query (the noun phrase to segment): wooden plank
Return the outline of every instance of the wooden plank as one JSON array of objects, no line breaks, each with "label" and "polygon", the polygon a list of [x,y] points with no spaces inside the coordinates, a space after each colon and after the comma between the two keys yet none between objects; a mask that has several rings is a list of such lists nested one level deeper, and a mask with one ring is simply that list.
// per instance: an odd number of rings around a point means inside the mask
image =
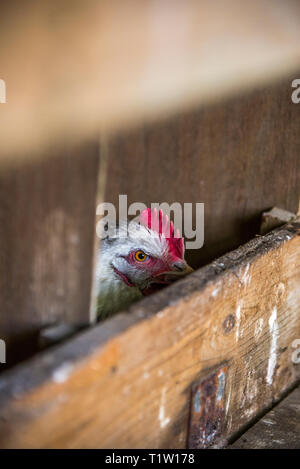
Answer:
[{"label": "wooden plank", "polygon": [[[101,135],[99,142],[99,150],[101,156],[99,165],[98,169],[97,186],[97,192],[95,198],[95,212],[97,213],[98,209],[98,205],[105,202],[106,185],[107,181],[108,165],[109,154],[108,149],[108,144],[105,136]],[[91,323],[95,323],[97,321],[98,301],[98,288],[96,271],[97,267],[98,258],[98,254],[100,247],[101,241],[97,234],[97,225],[94,229],[93,258],[92,267],[92,279],[90,295],[90,306],[89,304],[90,315],[89,313]]]},{"label": "wooden plank", "polygon": [[41,146],[66,137],[90,138],[101,128],[103,132],[109,132],[147,120],[161,118],[168,114],[181,111],[269,81],[296,70],[300,62],[299,28],[300,24],[300,4],[293,0],[254,0],[241,4],[240,0],[232,0],[171,2],[167,0],[88,0],[84,2],[61,0],[58,7],[52,0],[40,2],[28,0],[22,9],[19,0],[12,0],[2,5],[0,21],[0,45],[1,79],[6,82],[6,105],[0,105],[1,163],[17,156],[42,157]]},{"label": "wooden plank", "polygon": [[19,164],[12,168],[1,169],[0,178],[0,239],[1,251],[0,274],[0,338],[5,340],[7,345],[7,365],[11,366],[15,362],[24,358],[36,350],[39,330],[44,326],[58,322],[73,324],[89,323],[89,305],[91,281],[92,247],[94,231],[95,204],[99,146],[97,141],[75,147],[66,144],[59,148],[52,148],[51,157],[27,165]]},{"label": "wooden plank", "polygon": [[[136,447],[151,448],[185,448],[187,439],[190,409],[191,387],[200,380],[200,386],[211,376],[221,376],[217,370],[227,370],[221,389],[224,402],[221,440],[226,440],[282,395],[300,376],[299,366],[291,360],[293,340],[300,338],[300,248],[300,225],[299,220],[265,236],[259,237],[173,285],[131,307],[128,311],[108,320],[65,344],[43,354],[3,374],[0,379],[0,447],[5,448],[17,447],[62,448]],[[212,434],[208,434],[207,442],[217,444]]]},{"label": "wooden plank", "polygon": [[122,134],[114,138],[109,147],[109,162],[105,200],[118,206],[118,194],[128,194],[128,204],[138,201],[148,204],[154,202],[205,203],[205,244],[203,249],[187,251],[187,260],[195,268],[203,265],[246,242],[259,232],[262,212],[274,206],[297,213],[300,196],[300,160],[299,156],[300,140],[300,108],[290,101],[290,78],[278,83],[216,105],[178,116],[167,121]]},{"label": "wooden plank", "polygon": [[293,391],[253,426],[246,432],[234,443],[229,448],[234,449],[300,449],[300,387],[298,387]]}]

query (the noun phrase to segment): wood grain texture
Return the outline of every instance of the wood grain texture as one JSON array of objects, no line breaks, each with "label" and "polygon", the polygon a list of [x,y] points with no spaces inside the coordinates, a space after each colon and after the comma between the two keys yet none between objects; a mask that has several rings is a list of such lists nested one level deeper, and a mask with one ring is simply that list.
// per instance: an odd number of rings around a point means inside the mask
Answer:
[{"label": "wood grain texture", "polygon": [[157,294],[143,300],[128,311],[108,320],[65,344],[3,374],[0,379],[0,447],[5,448],[17,447],[110,448],[185,448],[187,440],[191,387],[194,382],[206,377],[216,368],[223,366],[228,369],[224,397],[224,420],[221,438],[226,440],[279,398],[300,376],[299,365],[294,364],[291,358],[293,341],[300,337],[300,222],[283,227],[263,237],[259,237]]},{"label": "wood grain texture", "polygon": [[234,443],[229,447],[232,449],[300,449],[300,387],[298,387],[285,398],[276,406],[247,431]]},{"label": "wood grain texture", "polygon": [[119,194],[128,194],[128,204],[137,201],[146,203],[205,202],[205,233],[203,249],[187,252],[187,260],[195,269],[246,242],[259,232],[261,212],[275,206],[297,213],[300,196],[300,108],[290,101],[290,78],[275,85],[187,114],[180,114],[176,118],[115,137],[110,146],[106,196],[105,200],[117,203]]},{"label": "wood grain texture", "polygon": [[91,277],[91,261],[94,230],[95,202],[99,147],[96,143],[84,143],[78,147],[67,145],[52,150],[43,161],[25,165],[21,164],[9,169],[3,169],[0,174],[0,243],[1,247],[0,278],[0,337],[6,341],[8,366],[16,361],[24,358],[35,350],[38,331],[44,326],[58,321],[79,324],[89,322],[89,301]]},{"label": "wood grain texture", "polygon": [[29,0],[22,6],[19,0],[11,0],[2,4],[0,23],[0,48],[1,78],[6,81],[7,103],[0,106],[1,164],[17,157],[43,157],[40,147],[65,138],[91,138],[100,128],[107,133],[139,123],[143,120],[152,121],[178,111],[197,107],[201,104],[274,80],[296,70],[300,62],[299,28],[300,9],[298,0],[254,0],[241,4],[240,0],[188,1],[158,0],[87,0],[83,3],[79,0],[42,1]]}]

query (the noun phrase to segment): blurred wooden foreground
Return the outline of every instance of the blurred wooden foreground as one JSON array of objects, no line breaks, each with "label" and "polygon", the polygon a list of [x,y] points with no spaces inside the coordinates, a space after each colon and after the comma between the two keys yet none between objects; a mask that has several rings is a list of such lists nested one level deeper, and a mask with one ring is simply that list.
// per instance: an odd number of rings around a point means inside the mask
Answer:
[{"label": "blurred wooden foreground", "polygon": [[20,157],[46,156],[42,149],[67,138],[77,142],[100,131],[107,133],[144,121],[155,120],[247,88],[262,84],[291,72],[300,65],[300,2],[293,0],[255,0],[248,2],[233,0],[202,1],[132,0],[42,1],[30,0],[26,2],[13,0],[1,6],[0,29],[0,78],[6,82],[7,104],[0,105],[1,163]]}]

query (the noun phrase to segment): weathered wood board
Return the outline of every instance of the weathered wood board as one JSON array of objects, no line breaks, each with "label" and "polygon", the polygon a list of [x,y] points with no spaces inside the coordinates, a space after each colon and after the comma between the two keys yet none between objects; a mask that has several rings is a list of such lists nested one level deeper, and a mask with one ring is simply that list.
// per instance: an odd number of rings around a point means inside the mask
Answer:
[{"label": "weathered wood board", "polygon": [[[77,448],[184,448],[189,440],[196,445],[221,444],[279,398],[300,376],[299,366],[292,361],[293,341],[300,338],[300,224],[296,222],[250,242],[157,294],[143,300],[128,311],[102,323],[66,343],[4,373],[0,379],[0,447]],[[200,400],[191,402],[192,387],[208,391],[205,383],[211,376],[222,377],[214,403],[211,395],[212,410],[221,406],[220,413],[211,412],[210,421],[219,425],[206,427],[205,442],[201,441],[196,428],[189,430],[189,421],[197,421]],[[204,422],[199,418],[199,432]]]},{"label": "weathered wood board", "polygon": [[300,449],[300,388],[299,386],[294,390],[276,406],[246,432],[235,442],[229,447],[233,449]]},{"label": "weathered wood board", "polygon": [[187,251],[187,260],[196,269],[253,238],[259,231],[262,212],[274,206],[297,213],[300,199],[300,106],[291,102],[291,76],[279,83],[189,113],[183,113],[167,121],[116,136],[108,147],[108,170],[105,200],[118,205],[118,194],[128,194],[128,204],[138,201],[148,205],[153,202],[205,203],[205,244],[203,249]]},{"label": "weathered wood board", "polygon": [[88,323],[92,265],[92,251],[95,217],[95,204],[99,149],[99,145],[97,140],[75,146],[66,143],[59,147],[53,147],[42,161],[24,164],[19,163],[10,168],[1,168],[0,177],[0,338],[5,340],[7,345],[7,365],[11,366],[14,362],[25,358],[36,349],[38,332],[43,326],[59,322],[74,324]]}]

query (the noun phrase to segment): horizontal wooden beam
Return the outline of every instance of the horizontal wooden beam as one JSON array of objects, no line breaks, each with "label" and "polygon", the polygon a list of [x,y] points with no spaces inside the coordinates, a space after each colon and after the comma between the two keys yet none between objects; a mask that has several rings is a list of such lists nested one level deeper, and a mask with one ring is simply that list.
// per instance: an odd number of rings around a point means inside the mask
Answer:
[{"label": "horizontal wooden beam", "polygon": [[300,223],[297,221],[255,239],[157,294],[143,300],[128,311],[104,322],[64,344],[46,352],[28,362],[2,374],[0,381],[0,447],[51,448],[94,448],[105,447],[184,448],[188,442],[191,447],[203,447],[222,444],[280,397],[300,376],[299,365],[293,359],[294,341],[300,338]]},{"label": "horizontal wooden beam", "polygon": [[300,25],[300,4],[292,0],[281,1],[257,0],[242,3],[237,0],[171,2],[167,0],[89,0],[84,2],[63,0],[58,5],[50,0],[39,2],[29,0],[23,8],[18,0],[12,0],[1,7],[0,28],[0,78],[6,85],[6,104],[0,104],[1,162],[20,156],[42,155],[41,148],[66,137],[82,139],[99,132],[110,133],[130,125],[156,119],[219,99],[226,95],[268,82],[297,70],[300,63],[299,29]]}]

